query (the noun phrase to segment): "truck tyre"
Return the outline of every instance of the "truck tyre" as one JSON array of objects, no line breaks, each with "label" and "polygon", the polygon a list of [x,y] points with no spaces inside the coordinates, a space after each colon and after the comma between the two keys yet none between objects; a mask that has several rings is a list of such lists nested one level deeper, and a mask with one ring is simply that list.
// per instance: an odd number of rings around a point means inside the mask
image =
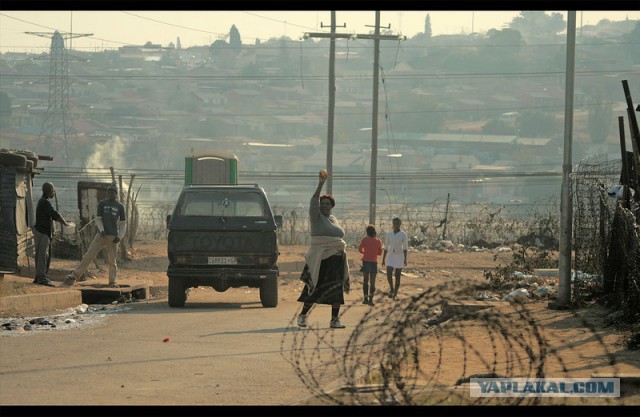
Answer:
[{"label": "truck tyre", "polygon": [[272,308],[277,306],[278,302],[278,282],[277,277],[270,277],[261,283],[260,290],[260,299],[263,307],[268,308]]},{"label": "truck tyre", "polygon": [[170,307],[184,307],[187,297],[186,293],[186,289],[181,280],[173,278],[169,278],[168,287],[168,303]]}]

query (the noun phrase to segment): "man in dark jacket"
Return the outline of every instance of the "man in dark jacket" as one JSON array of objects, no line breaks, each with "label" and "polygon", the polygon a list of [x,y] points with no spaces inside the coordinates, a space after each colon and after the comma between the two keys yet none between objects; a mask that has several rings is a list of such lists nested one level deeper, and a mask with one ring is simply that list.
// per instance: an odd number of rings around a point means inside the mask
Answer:
[{"label": "man in dark jacket", "polygon": [[42,186],[43,195],[39,200],[36,207],[36,221],[33,229],[35,241],[35,257],[36,271],[33,283],[52,287],[57,285],[52,283],[48,275],[50,260],[50,246],[52,235],[53,221],[57,221],[66,226],[69,225],[61,214],[56,211],[49,200],[55,196],[55,189],[52,183],[46,181]]}]

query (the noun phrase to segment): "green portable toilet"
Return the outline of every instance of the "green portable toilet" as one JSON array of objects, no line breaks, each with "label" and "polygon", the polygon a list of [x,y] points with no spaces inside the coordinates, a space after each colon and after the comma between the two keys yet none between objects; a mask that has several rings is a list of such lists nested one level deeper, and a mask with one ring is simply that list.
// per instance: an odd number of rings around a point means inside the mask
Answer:
[{"label": "green portable toilet", "polygon": [[238,178],[237,171],[238,159],[236,155],[231,153],[213,150],[206,150],[202,151],[195,151],[185,158],[185,185],[193,185],[238,184]]}]

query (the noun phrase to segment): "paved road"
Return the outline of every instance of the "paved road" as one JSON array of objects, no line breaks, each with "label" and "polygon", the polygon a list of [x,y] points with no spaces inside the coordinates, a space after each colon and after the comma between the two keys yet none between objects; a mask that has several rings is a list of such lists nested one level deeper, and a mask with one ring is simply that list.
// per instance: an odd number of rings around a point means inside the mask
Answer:
[{"label": "paved road", "polygon": [[[0,338],[0,405],[298,405],[311,395],[287,359],[302,335],[313,337],[315,330],[300,330],[293,320],[301,307],[291,292],[282,296],[277,308],[261,308],[257,289],[240,288],[219,293],[209,288],[199,288],[191,292],[183,309],[168,308],[166,298],[126,304],[130,309],[114,314],[107,314],[100,325],[74,329],[40,332]],[[322,355],[332,354],[331,348],[341,348],[368,306],[358,305],[359,299],[351,292],[346,305],[353,305],[342,318],[348,329],[329,329],[330,306],[318,306],[310,313],[310,325],[321,333],[331,332],[334,337],[327,339],[331,345],[319,350]],[[338,371],[328,370],[321,382],[328,387],[340,385]],[[316,349],[310,349],[309,354],[318,353]],[[312,342],[305,346],[319,346]]]}]

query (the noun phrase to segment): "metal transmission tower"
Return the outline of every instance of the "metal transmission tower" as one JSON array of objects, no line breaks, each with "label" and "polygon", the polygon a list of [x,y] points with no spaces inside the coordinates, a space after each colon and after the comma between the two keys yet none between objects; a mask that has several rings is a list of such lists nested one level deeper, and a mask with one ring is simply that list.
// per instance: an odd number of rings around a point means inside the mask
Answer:
[{"label": "metal transmission tower", "polygon": [[25,32],[25,33],[43,37],[51,37],[50,60],[49,90],[48,107],[39,136],[45,138],[45,144],[49,150],[52,146],[54,137],[62,136],[65,162],[68,166],[69,161],[67,144],[68,138],[72,136],[77,141],[77,133],[73,125],[69,109],[68,57],[64,45],[64,38],[71,38],[85,36],[90,36],[93,34],[68,34],[62,35],[57,30],[53,34],[42,32]]}]

